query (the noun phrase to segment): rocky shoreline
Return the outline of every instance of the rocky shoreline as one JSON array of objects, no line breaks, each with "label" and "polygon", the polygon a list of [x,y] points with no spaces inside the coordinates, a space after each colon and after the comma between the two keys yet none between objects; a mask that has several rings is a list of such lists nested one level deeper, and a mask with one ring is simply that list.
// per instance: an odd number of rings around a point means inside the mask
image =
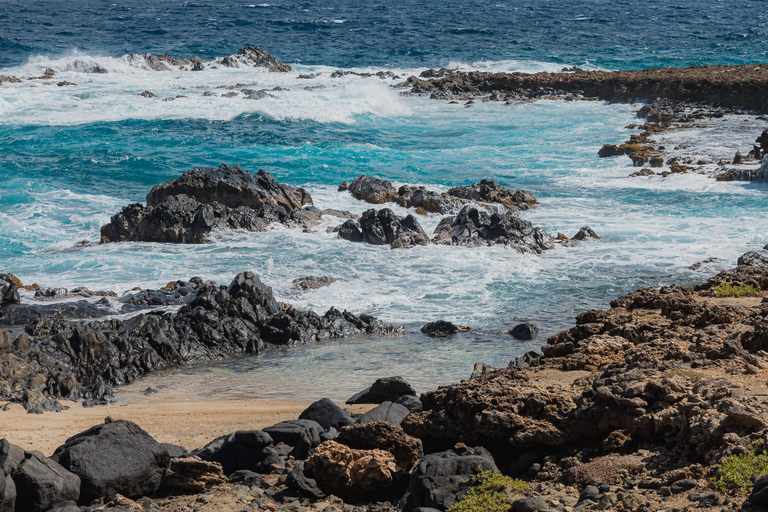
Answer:
[{"label": "rocky shoreline", "polygon": [[[362,416],[349,413],[327,399],[320,400],[295,419],[260,430],[234,432],[195,450],[158,443],[134,423],[111,420],[71,438],[49,458],[38,452],[24,452],[4,441],[0,445],[0,458],[5,476],[3,510],[78,510],[112,509],[177,511],[208,508],[222,510],[439,511],[461,506],[478,471],[497,471],[510,478],[500,488],[503,510],[577,511],[598,510],[660,511],[709,510],[763,510],[768,501],[759,470],[745,483],[731,479],[727,464],[760,456],[768,438],[768,343],[766,338],[768,278],[765,256],[750,253],[740,260],[740,265],[692,288],[675,285],[638,290],[613,301],[609,310],[590,310],[578,315],[575,326],[548,339],[541,355],[514,360],[506,369],[478,371],[468,380],[415,396],[412,388],[400,378],[381,379],[349,401],[381,404]],[[251,304],[256,311],[269,311],[269,293],[256,285],[256,276],[241,275],[218,292]],[[103,454],[116,452],[122,464],[111,458],[106,469]],[[9,286],[2,295],[5,302],[15,295]],[[85,338],[81,327],[75,327],[79,342]],[[210,288],[195,299],[216,293]],[[39,342],[41,354],[47,345],[44,338]],[[746,290],[742,297],[727,290]],[[377,324],[382,332],[393,329]]]}]

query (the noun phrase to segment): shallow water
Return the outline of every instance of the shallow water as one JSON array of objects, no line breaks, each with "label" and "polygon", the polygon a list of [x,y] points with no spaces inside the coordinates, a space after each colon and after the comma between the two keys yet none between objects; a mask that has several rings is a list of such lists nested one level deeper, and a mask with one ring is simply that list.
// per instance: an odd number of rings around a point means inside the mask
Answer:
[{"label": "shallow water", "polygon": [[[406,325],[409,334],[400,337],[335,341],[191,368],[161,378],[188,397],[344,399],[381,376],[401,374],[422,390],[468,377],[475,361],[499,366],[544,342],[546,337],[572,325],[575,315],[637,288],[677,282],[690,285],[734,264],[738,255],[766,244],[765,184],[720,183],[702,174],[628,179],[633,170],[629,158],[598,159],[601,144],[626,141],[639,105],[556,101],[519,105],[479,102],[471,107],[403,95],[392,85],[430,66],[481,64],[489,69],[536,71],[571,65],[608,69],[673,64],[757,62],[764,59],[763,11],[751,6],[725,10],[723,1],[678,7],[656,2],[593,3],[590,13],[571,12],[556,2],[519,2],[512,8],[484,2],[463,17],[467,29],[436,19],[415,32],[426,11],[410,4],[379,8],[337,3],[327,10],[318,4],[249,4],[188,2],[162,12],[140,0],[112,4],[85,2],[52,19],[43,5],[28,8],[13,0],[0,7],[0,28],[16,24],[15,39],[4,39],[0,75],[37,76],[49,67],[74,87],[34,80],[0,86],[0,261],[0,270],[13,272],[26,283],[123,291],[137,286],[154,287],[196,275],[225,284],[239,271],[255,270],[282,301],[322,313],[332,306]],[[337,190],[339,183],[364,173],[439,190],[488,178],[536,193],[540,206],[521,215],[552,233],[572,234],[589,224],[603,238],[569,248],[559,246],[543,255],[521,254],[503,247],[467,248],[432,246],[398,250],[340,241],[326,231],[340,222],[332,217],[309,233],[277,227],[265,233],[219,232],[211,244],[191,246],[133,243],[76,246],[80,240],[99,240],[99,227],[126,203],[141,201],[152,186],[196,167],[222,163],[269,170],[279,181],[308,188],[319,208],[338,208],[360,213],[370,207]],[[272,73],[251,69],[219,69],[200,72],[152,71],[127,62],[127,52],[153,51],[210,58],[230,54],[253,41],[296,67],[292,73]],[[673,152],[716,160],[731,159],[738,148],[743,154],[768,121],[735,115],[704,123],[708,126],[660,135]],[[434,341],[417,332],[423,323],[442,318],[474,327],[475,333]],[[498,333],[521,321],[532,321],[543,329],[536,342],[527,344]],[[309,274],[345,278],[327,288],[300,293],[290,281]],[[401,77],[392,79],[329,76],[339,67],[360,72],[388,69]],[[276,89],[264,100],[220,97],[238,83],[237,89]],[[93,30],[81,31],[76,17],[82,8],[98,13]],[[72,72],[77,59],[107,68],[105,75]],[[671,27],[679,37],[660,30],[640,30],[649,23]],[[430,233],[440,217],[418,217]],[[694,272],[687,267],[709,258],[718,258]],[[655,19],[639,16],[645,9],[660,8]],[[48,22],[52,28],[41,32],[30,28]],[[298,78],[310,72],[320,74],[313,80]],[[617,34],[631,22],[637,30]],[[158,98],[137,96],[148,89]]]}]

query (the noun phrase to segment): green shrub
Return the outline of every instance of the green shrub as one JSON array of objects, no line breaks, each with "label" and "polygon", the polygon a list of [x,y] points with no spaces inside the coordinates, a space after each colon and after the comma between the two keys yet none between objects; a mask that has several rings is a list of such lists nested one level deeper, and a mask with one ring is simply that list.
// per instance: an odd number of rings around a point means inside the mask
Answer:
[{"label": "green shrub", "polygon": [[722,282],[715,289],[715,295],[718,297],[734,297],[755,296],[759,296],[759,292],[753,285],[738,285]]},{"label": "green shrub", "polygon": [[752,475],[763,475],[768,474],[768,451],[752,449],[743,453],[735,455],[729,456],[716,466],[717,472],[717,476],[712,478],[712,482],[717,490],[724,493],[739,494],[744,494],[752,488],[753,484],[751,479]]},{"label": "green shrub", "polygon": [[471,478],[462,482],[471,485],[461,500],[457,501],[447,512],[508,512],[513,502],[505,491],[511,494],[524,492],[529,489],[529,485],[521,480],[503,476],[498,472],[490,470],[480,472]]}]

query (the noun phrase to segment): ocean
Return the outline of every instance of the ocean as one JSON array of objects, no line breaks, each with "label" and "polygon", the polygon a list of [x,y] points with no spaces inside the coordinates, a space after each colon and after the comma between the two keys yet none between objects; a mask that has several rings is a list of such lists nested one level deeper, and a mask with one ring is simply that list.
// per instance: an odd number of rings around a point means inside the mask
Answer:
[{"label": "ocean", "polygon": [[[499,367],[542,344],[548,336],[573,325],[575,315],[638,288],[672,283],[693,284],[734,265],[738,256],[768,242],[763,203],[768,186],[754,183],[720,182],[701,174],[627,178],[635,169],[627,157],[599,159],[596,152],[604,143],[622,143],[632,134],[639,103],[544,101],[527,104],[479,103],[469,106],[404,95],[394,85],[428,68],[504,71],[558,71],[564,67],[615,69],[766,62],[768,15],[760,2],[589,1],[576,6],[566,1],[472,2],[268,2],[33,1],[5,0],[0,7],[0,74],[27,78],[53,68],[57,80],[1,84],[0,94],[0,270],[43,286],[122,291],[198,276],[224,284],[240,271],[253,270],[272,288],[279,300],[322,313],[332,306],[407,326],[404,336],[334,341],[174,370],[136,384],[162,384],[188,397],[315,399],[324,396],[342,400],[381,376],[402,375],[421,391],[469,377],[476,361]],[[553,234],[573,235],[581,226],[591,226],[602,238],[537,254],[521,254],[504,247],[463,248],[436,245],[402,250],[345,242],[326,231],[339,222],[329,218],[312,232],[276,227],[265,233],[218,232],[211,243],[197,246],[132,243],[98,245],[99,228],[125,204],[142,201],[153,184],[177,177],[189,169],[224,164],[269,170],[280,182],[307,188],[317,206],[361,213],[371,206],[336,190],[340,183],[363,173],[438,190],[491,178],[508,187],[533,191],[541,205],[520,215]],[[738,149],[745,155],[768,121],[736,114],[705,122],[697,129],[666,133],[658,138],[675,151],[713,161],[730,160]],[[125,55],[147,52],[216,59],[248,45],[259,45],[295,69],[290,73],[224,68],[196,72],[154,71]],[[475,331],[438,341],[419,334],[419,326],[439,318],[471,326]],[[330,287],[300,292],[291,280],[307,275],[344,278]],[[521,342],[502,332],[522,321],[534,322],[542,331],[534,342]],[[277,89],[258,101],[220,95],[239,83],[253,89]],[[334,71],[391,72],[394,77],[331,76]],[[78,73],[78,62],[105,69],[105,73]],[[430,233],[440,216],[418,217]],[[694,271],[691,265],[714,258]],[[138,96],[147,89],[157,98]],[[77,85],[55,86],[62,79]]]}]

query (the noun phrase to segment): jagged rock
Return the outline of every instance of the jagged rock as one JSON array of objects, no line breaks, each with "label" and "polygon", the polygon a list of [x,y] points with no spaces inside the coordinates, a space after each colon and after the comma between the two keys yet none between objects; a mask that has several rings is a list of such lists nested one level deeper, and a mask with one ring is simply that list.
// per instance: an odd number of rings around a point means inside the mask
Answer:
[{"label": "jagged rock", "polygon": [[531,340],[539,333],[539,328],[532,324],[528,323],[521,323],[516,326],[507,333],[520,340],[524,340],[526,341]]},{"label": "jagged rock", "polygon": [[235,54],[232,57],[238,61],[254,67],[265,67],[271,72],[288,72],[292,70],[291,66],[278,61],[262,48],[258,47],[249,46],[241,49]]},{"label": "jagged rock", "polygon": [[397,192],[389,181],[364,175],[355,178],[349,186],[348,189],[354,198],[374,204],[381,204],[395,201],[397,197]]},{"label": "jagged rock", "polygon": [[519,190],[511,191],[499,185],[495,180],[483,179],[478,184],[460,186],[449,189],[448,194],[455,197],[486,203],[497,203],[502,205],[519,209],[527,209],[523,205],[527,205],[531,206],[537,204],[537,201],[532,193],[524,190]]},{"label": "jagged rock", "polygon": [[80,478],[51,459],[44,456],[39,452],[31,452],[19,466],[13,478],[16,490],[16,512],[45,512],[54,507],[70,501],[77,501],[81,494],[80,490],[81,484]]},{"label": "jagged rock", "polygon": [[251,470],[262,469],[261,462],[271,454],[266,449],[274,443],[272,437],[264,431],[258,430],[242,430],[215,439],[199,450],[192,451],[192,455],[204,460],[220,464],[223,472],[228,475],[240,470]]},{"label": "jagged rock", "polygon": [[452,506],[465,489],[461,482],[474,476],[479,471],[491,470],[498,471],[494,459],[486,449],[481,447],[474,447],[435,453],[424,456],[418,463],[410,475],[409,496],[402,511],[410,512],[419,507],[430,507],[445,511]]},{"label": "jagged rock", "polygon": [[227,479],[222,470],[222,465],[216,462],[205,461],[197,457],[187,457],[185,458],[171,458],[168,466],[162,478],[161,487],[185,492],[202,493],[208,491],[213,487],[220,484],[226,483]]},{"label": "jagged rock", "polygon": [[357,221],[351,219],[344,222],[340,227],[338,233],[338,238],[354,242],[362,242],[364,239],[363,234],[359,226]]},{"label": "jagged rock", "polygon": [[288,225],[311,225],[319,221],[320,212],[302,206],[312,204],[311,196],[304,190],[279,184],[268,172],[260,170],[255,175],[238,166],[222,165],[218,168],[198,168],[183,174],[180,178],[156,185],[147,195],[147,206],[136,203],[127,206],[111,218],[110,222],[101,228],[102,242],[137,241],[181,243],[205,243],[211,231],[218,229],[244,229],[252,231],[264,231],[272,223],[278,222]]},{"label": "jagged rock", "polygon": [[571,239],[582,241],[588,238],[599,239],[601,238],[588,226],[580,228],[580,229]]},{"label": "jagged rock", "polygon": [[365,240],[372,245],[388,245],[392,248],[406,248],[418,245],[429,245],[429,239],[416,219],[411,214],[404,218],[397,217],[390,209],[386,208],[378,211],[371,209],[364,212],[361,217],[359,223],[360,229]]},{"label": "jagged rock", "polygon": [[751,251],[744,254],[738,258],[737,264],[740,266],[747,266],[768,267],[768,257],[765,256],[754,251]]},{"label": "jagged rock", "polygon": [[8,305],[20,303],[20,297],[18,291],[17,286],[12,277],[7,274],[0,274],[0,307],[4,307]]},{"label": "jagged rock", "polygon": [[399,427],[383,421],[376,421],[368,423],[351,425],[342,428],[335,441],[352,448],[365,450],[374,449],[380,449],[391,453],[395,458],[399,467],[405,471],[409,471],[423,455],[423,450],[421,440],[408,435]]},{"label": "jagged rock", "polygon": [[338,430],[347,425],[351,425],[354,421],[350,415],[339,407],[331,399],[325,398],[315,402],[302,412],[298,419],[305,420],[312,420],[321,425],[323,429],[327,430],[333,428]]},{"label": "jagged rock", "polygon": [[448,321],[442,320],[428,323],[421,327],[420,331],[431,337],[445,337],[460,332],[467,332],[471,330],[471,328],[466,326],[456,325]]},{"label": "jagged rock", "polygon": [[553,248],[554,244],[551,236],[540,228],[536,228],[529,222],[508,214],[495,212],[491,214],[472,206],[466,206],[454,217],[446,217],[438,225],[434,233],[433,243],[468,246],[475,246],[501,244],[510,246],[521,252],[530,252],[541,253],[545,250]]},{"label": "jagged rock", "polygon": [[405,475],[398,472],[395,458],[391,453],[381,450],[355,450],[334,441],[326,441],[315,449],[311,457],[305,463],[304,472],[316,480],[322,491],[337,495],[349,501],[362,500],[370,501],[377,498],[386,496],[398,478]]},{"label": "jagged rock", "polygon": [[399,376],[390,377],[377,379],[372,385],[360,392],[354,395],[345,402],[348,404],[371,403],[376,403],[380,404],[386,401],[395,401],[406,395],[415,395],[415,389],[404,379]]},{"label": "jagged rock", "polygon": [[153,438],[132,421],[117,420],[112,422],[95,426],[70,438],[54,452],[52,459],[81,478],[80,501],[86,503],[101,498],[110,499],[117,493],[133,498],[154,493],[159,488],[162,477],[170,461],[167,451]]},{"label": "jagged rock", "polygon": [[288,474],[286,480],[286,485],[287,487],[296,491],[304,497],[317,500],[325,498],[325,493],[319,488],[316,480],[312,478],[307,477],[304,472],[305,461],[298,461],[293,469]]},{"label": "jagged rock", "polygon": [[319,445],[321,441],[320,436],[325,429],[315,421],[306,419],[301,419],[297,420],[288,420],[264,429],[273,439],[275,443],[284,443],[289,446],[293,447],[290,453],[295,459],[305,459],[311,449]]},{"label": "jagged rock", "polygon": [[400,425],[403,419],[410,414],[409,409],[402,405],[394,403],[389,401],[385,401],[375,408],[365,413],[358,419],[358,423],[363,424],[379,421],[383,421],[395,425]]}]

